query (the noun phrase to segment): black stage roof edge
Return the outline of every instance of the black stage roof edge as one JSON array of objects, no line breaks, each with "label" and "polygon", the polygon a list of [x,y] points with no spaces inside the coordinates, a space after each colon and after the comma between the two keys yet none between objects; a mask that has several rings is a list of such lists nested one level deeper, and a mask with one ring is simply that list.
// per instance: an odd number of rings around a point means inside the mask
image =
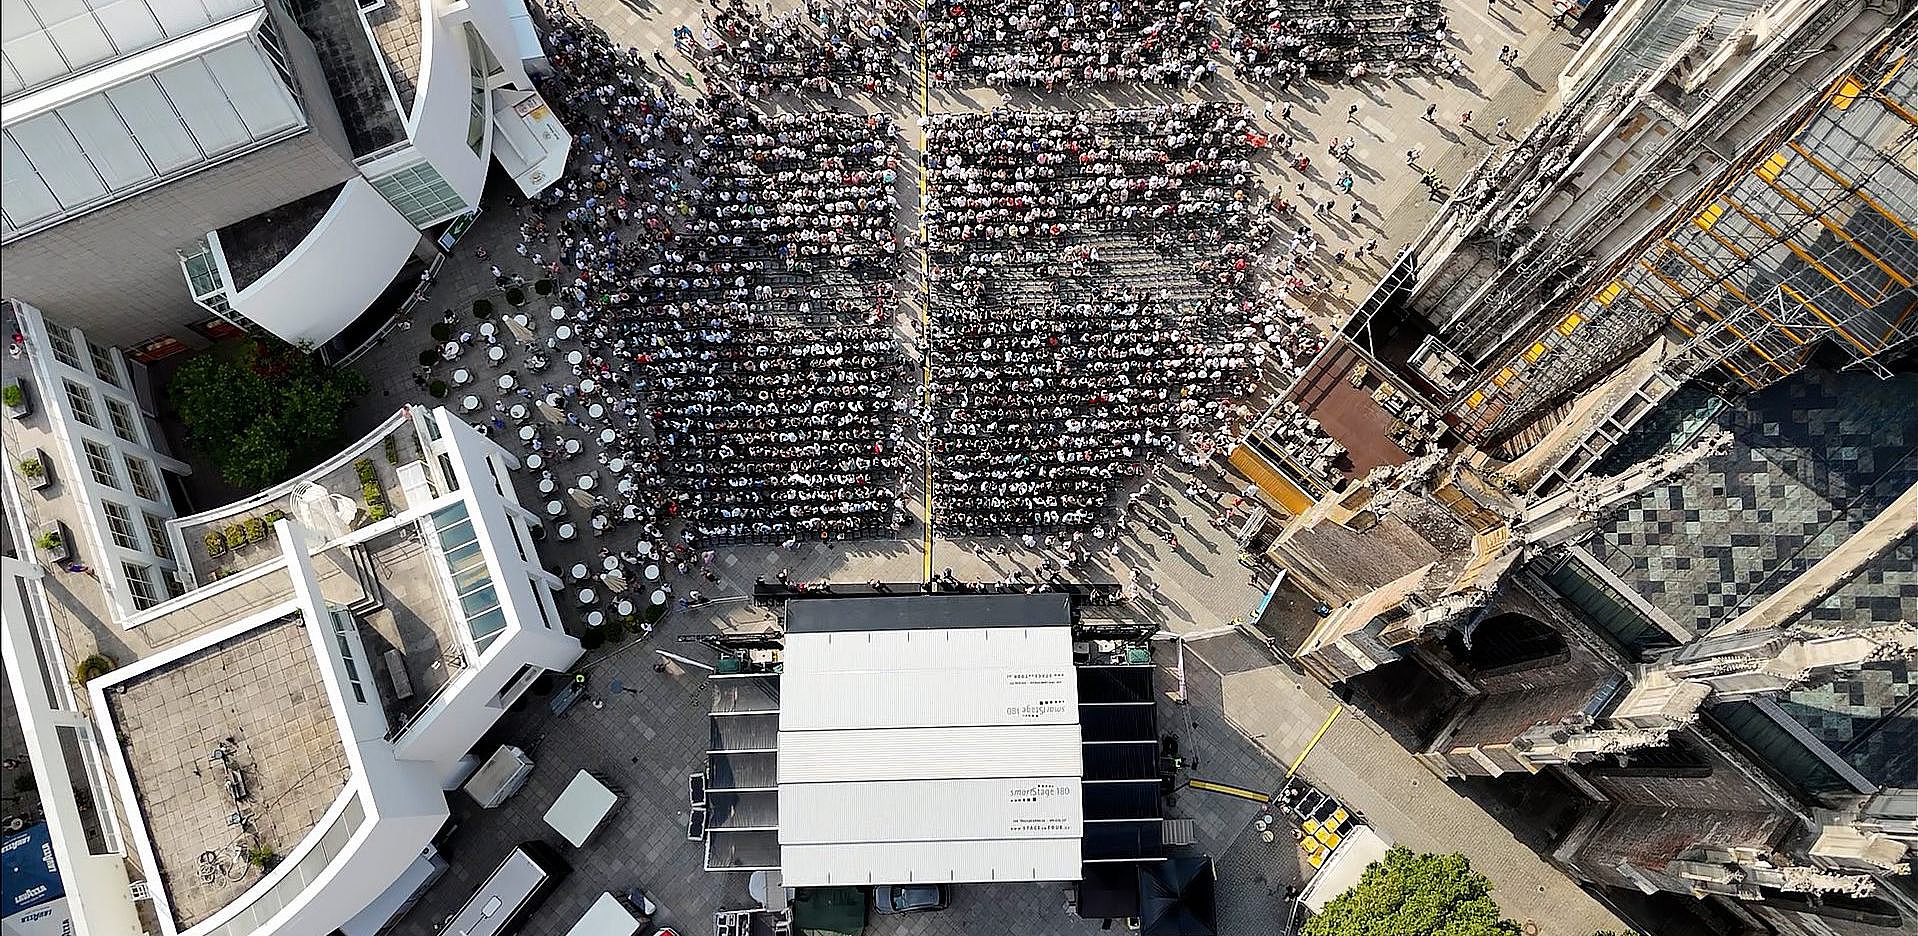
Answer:
[{"label": "black stage roof edge", "polygon": [[1063,591],[1032,594],[907,595],[883,597],[812,597],[789,601],[786,607],[786,633],[805,633],[966,628],[1069,626],[1072,622],[1071,596]]}]

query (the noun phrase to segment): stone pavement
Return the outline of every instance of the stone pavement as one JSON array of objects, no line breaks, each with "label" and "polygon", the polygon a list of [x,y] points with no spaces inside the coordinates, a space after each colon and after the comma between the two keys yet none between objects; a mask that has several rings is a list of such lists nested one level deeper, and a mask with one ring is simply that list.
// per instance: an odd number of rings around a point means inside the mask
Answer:
[{"label": "stone pavement", "polygon": [[[629,795],[621,812],[573,861],[577,870],[525,932],[561,934],[601,890],[641,886],[667,906],[666,921],[699,933],[711,909],[748,906],[742,875],[705,874],[698,843],[684,841],[684,776],[700,767],[706,739],[704,684],[696,673],[654,673],[652,647],[588,655],[600,708],[582,704],[562,718],[549,718],[541,698],[501,723],[495,740],[518,740],[540,762],[530,785],[505,807],[464,819],[446,848],[454,868],[399,928],[400,933],[430,933],[517,840],[554,837],[539,818],[576,769],[608,771]],[[1354,137],[1361,223],[1317,221],[1335,251],[1376,236],[1385,254],[1413,237],[1435,211],[1404,153],[1422,145],[1421,166],[1454,180],[1495,146],[1494,122],[1509,114],[1516,135],[1544,108],[1552,78],[1572,48],[1565,34],[1545,29],[1548,4],[1496,4],[1451,10],[1466,74],[1440,82],[1420,77],[1302,87],[1289,95],[1294,115],[1282,128],[1315,163],[1302,178],[1277,160],[1262,166],[1269,188],[1326,198],[1336,172],[1322,150],[1333,138]],[[1493,880],[1507,913],[1548,933],[1584,934],[1621,925],[1563,875],[1521,845],[1479,808],[1441,785],[1387,735],[1362,721],[1342,715],[1304,764],[1303,773],[1370,816],[1390,838],[1418,848],[1465,851]],[[1252,617],[1270,576],[1240,564],[1238,546],[1207,522],[1245,483],[1207,468],[1201,477],[1161,470],[1149,483],[1157,493],[1095,555],[1096,568],[1075,570],[1074,580],[1138,585],[1141,595],[1129,610],[1173,633],[1202,633]],[[1337,703],[1328,692],[1296,677],[1244,635],[1192,639],[1186,647],[1186,705],[1162,704],[1161,729],[1178,737],[1186,776],[1270,792]],[[1033,575],[1048,552],[1002,541],[927,541],[922,519],[894,539],[796,549],[754,545],[720,551],[712,569],[718,582],[666,574],[681,596],[694,588],[720,598],[746,595],[755,580],[787,572],[793,581],[914,581],[949,568],[960,580],[998,581],[1016,572]],[[514,254],[519,216],[509,205],[490,205],[448,262],[419,320],[357,363],[376,388],[362,420],[377,421],[402,402],[424,399],[412,378],[439,310],[450,309],[470,329],[472,300],[483,297],[509,312],[487,269],[491,262],[532,280],[534,271]],[[1174,793],[1167,812],[1195,819],[1200,847],[1219,858],[1225,933],[1270,934],[1285,918],[1283,889],[1302,877],[1295,847],[1285,839],[1269,845],[1247,829],[1259,804],[1186,787]],[[1096,928],[1065,914],[1057,884],[960,887],[945,913],[875,919],[870,933],[1085,933]],[[685,65],[669,38],[672,26],[699,21],[698,5],[626,0],[578,0],[577,9],[622,42]],[[934,91],[925,108],[935,112],[997,107],[1079,108],[1151,103],[1164,93],[1043,94]],[[704,648],[670,641],[681,633],[740,626],[756,616],[731,603],[674,614],[647,642],[680,653]],[[1382,266],[1373,262],[1337,270],[1350,289],[1307,305],[1320,323],[1330,325],[1367,291]],[[605,539],[545,540],[540,551],[549,568],[563,569],[606,546],[631,549],[624,529]],[[834,108],[890,111],[912,145],[921,101],[916,94],[831,102]],[[476,373],[475,391],[490,414],[495,370],[470,351],[462,363],[434,366],[436,380],[462,365]],[[1244,100],[1260,115],[1266,99],[1221,75],[1204,93]],[[1164,690],[1177,688],[1177,647],[1167,641],[1156,653]],[[539,345],[552,333],[536,298],[526,308]],[[1521,49],[1520,68],[1506,70],[1494,61],[1502,43]],[[542,502],[530,471],[515,477],[524,503]],[[907,198],[901,223],[915,226],[916,200]],[[1427,101],[1439,106],[1435,124],[1420,118]],[[1343,116],[1353,100],[1362,104],[1355,124]],[[513,367],[525,350],[513,347],[501,369]],[[1470,129],[1458,127],[1464,110],[1475,111]],[[612,692],[615,677],[636,693]],[[913,513],[924,518],[923,491]]]}]

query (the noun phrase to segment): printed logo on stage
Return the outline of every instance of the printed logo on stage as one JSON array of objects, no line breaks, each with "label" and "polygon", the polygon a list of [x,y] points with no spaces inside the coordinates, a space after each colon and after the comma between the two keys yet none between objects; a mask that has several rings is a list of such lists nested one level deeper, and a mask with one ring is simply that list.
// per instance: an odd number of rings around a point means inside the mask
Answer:
[{"label": "printed logo on stage", "polygon": [[1023,705],[1009,706],[1005,710],[1008,716],[1016,718],[1044,718],[1061,714],[1067,711],[1066,703],[1062,700],[1043,700]]}]

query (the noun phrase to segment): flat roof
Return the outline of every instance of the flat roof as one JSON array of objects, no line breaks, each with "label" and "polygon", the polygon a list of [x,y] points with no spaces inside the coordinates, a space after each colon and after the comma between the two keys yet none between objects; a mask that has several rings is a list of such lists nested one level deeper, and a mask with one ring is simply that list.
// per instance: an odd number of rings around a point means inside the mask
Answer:
[{"label": "flat roof", "polygon": [[[1080,876],[1084,762],[1067,595],[1049,594],[804,600],[790,604],[781,678],[777,769],[780,866],[788,886],[930,882],[1075,880]],[[725,716],[718,722],[768,716]]]},{"label": "flat roof", "polygon": [[[233,846],[243,835],[229,817],[244,814],[262,845],[283,856],[292,852],[338,798],[351,775],[340,728],[328,700],[306,622],[296,612],[110,685],[104,695],[113,732],[119,741],[134,795],[178,929],[184,930],[208,918],[261,880],[261,873],[234,859]],[[228,770],[213,753],[220,748],[245,780],[246,796],[238,801],[229,793]],[[201,873],[201,854],[211,851],[224,863],[208,882]]]},{"label": "flat roof", "polygon": [[1031,594],[973,595],[928,595],[872,598],[804,599],[787,603],[785,630],[789,634],[810,632],[1041,626],[1065,626],[1071,623],[1070,597],[1062,592]]}]

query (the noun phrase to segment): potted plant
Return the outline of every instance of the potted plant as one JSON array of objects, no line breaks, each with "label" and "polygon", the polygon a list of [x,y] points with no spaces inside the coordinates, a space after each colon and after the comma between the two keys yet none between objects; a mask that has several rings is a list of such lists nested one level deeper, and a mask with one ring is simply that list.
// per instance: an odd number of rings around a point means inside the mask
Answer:
[{"label": "potted plant", "polygon": [[12,418],[21,419],[32,413],[32,404],[25,381],[15,378],[0,386],[0,403],[3,403],[8,413]]},{"label": "potted plant", "polygon": [[82,659],[75,667],[75,679],[78,684],[83,686],[92,679],[102,676],[114,669],[117,665],[113,658],[103,653],[96,652]]},{"label": "potted plant", "polygon": [[434,380],[428,383],[427,390],[430,396],[435,399],[444,399],[448,394],[448,386],[443,380]]},{"label": "potted plant", "polygon": [[244,520],[245,537],[248,543],[258,543],[265,540],[268,532],[267,526],[264,520],[258,517],[254,517]]},{"label": "potted plant", "polygon": [[237,550],[246,544],[246,538],[244,526],[238,522],[234,522],[226,527],[223,532],[226,545],[229,550]]},{"label": "potted plant", "polygon": [[48,469],[48,464],[44,451],[40,449],[35,449],[17,463],[18,470],[30,489],[38,491],[49,486],[52,482]]},{"label": "potted plant", "polygon": [[527,298],[524,290],[518,286],[509,286],[505,291],[505,298],[508,303],[516,307],[522,306],[526,301]]},{"label": "potted plant", "polygon": [[36,528],[33,540],[36,547],[47,554],[54,563],[63,565],[72,562],[76,556],[72,539],[64,523],[54,520],[42,524]]},{"label": "potted plant", "polygon": [[543,278],[534,282],[533,287],[535,294],[539,296],[544,297],[551,295],[555,288],[555,284],[554,280],[547,278]]},{"label": "potted plant", "polygon": [[263,522],[270,528],[280,520],[288,517],[285,511],[277,508],[267,512],[263,517]]},{"label": "potted plant", "polygon": [[442,358],[441,350],[437,347],[421,351],[418,359],[419,365],[423,367],[430,367],[440,362]]},{"label": "potted plant", "polygon": [[437,341],[442,342],[450,340],[452,336],[452,327],[448,322],[441,321],[433,324],[429,330],[430,335]]},{"label": "potted plant", "polygon": [[400,462],[399,446],[396,435],[388,435],[383,441],[383,449],[388,465],[397,466]]},{"label": "potted plant", "polygon": [[482,298],[474,301],[472,305],[472,310],[474,315],[479,318],[484,318],[488,317],[493,313],[494,307],[490,300]]},{"label": "potted plant", "polygon": [[203,543],[209,558],[217,558],[225,553],[227,549],[223,534],[217,530],[207,530],[203,536]]},{"label": "potted plant", "polygon": [[256,845],[246,850],[246,859],[250,865],[264,872],[272,870],[279,862],[279,856],[271,847],[264,845]]}]

